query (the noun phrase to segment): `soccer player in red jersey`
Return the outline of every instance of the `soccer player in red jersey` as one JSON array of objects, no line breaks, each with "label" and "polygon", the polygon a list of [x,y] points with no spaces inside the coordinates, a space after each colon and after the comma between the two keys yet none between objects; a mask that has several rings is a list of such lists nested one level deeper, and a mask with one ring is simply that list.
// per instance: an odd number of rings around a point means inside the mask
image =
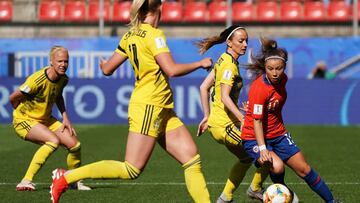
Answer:
[{"label": "soccer player in red jersey", "polygon": [[287,50],[277,47],[277,42],[273,40],[262,38],[261,41],[262,44],[260,53],[252,58],[253,63],[249,65],[249,69],[257,73],[257,76],[251,85],[249,92],[249,102],[241,137],[243,141],[243,146],[257,167],[264,165],[270,165],[270,176],[273,182],[284,184],[284,178],[285,172],[284,163],[294,170],[297,175],[304,179],[311,189],[317,193],[326,203],[336,203],[331,192],[325,183],[306,161],[303,154],[292,139],[289,132],[286,129],[282,117],[282,109],[285,103],[287,96],[285,85],[288,79],[285,73],[287,58]]}]

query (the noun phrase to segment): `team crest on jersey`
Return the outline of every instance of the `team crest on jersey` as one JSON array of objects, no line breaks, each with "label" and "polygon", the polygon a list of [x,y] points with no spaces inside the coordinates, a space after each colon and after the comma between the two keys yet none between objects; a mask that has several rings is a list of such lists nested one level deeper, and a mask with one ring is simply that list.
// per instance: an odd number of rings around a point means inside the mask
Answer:
[{"label": "team crest on jersey", "polygon": [[274,110],[278,108],[280,103],[279,100],[278,100],[273,97],[269,100],[268,109],[268,111],[276,111]]},{"label": "team crest on jersey", "polygon": [[164,39],[165,38],[159,37],[158,37],[156,38],[155,39],[156,46],[159,50],[161,48],[165,48],[166,47],[166,43]]},{"label": "team crest on jersey", "polygon": [[258,153],[259,152],[259,148],[258,145],[255,145],[252,150],[253,150],[254,153]]},{"label": "team crest on jersey", "polygon": [[153,127],[155,127],[153,128],[157,130],[158,129],[159,129],[162,119],[158,118],[154,121]]}]

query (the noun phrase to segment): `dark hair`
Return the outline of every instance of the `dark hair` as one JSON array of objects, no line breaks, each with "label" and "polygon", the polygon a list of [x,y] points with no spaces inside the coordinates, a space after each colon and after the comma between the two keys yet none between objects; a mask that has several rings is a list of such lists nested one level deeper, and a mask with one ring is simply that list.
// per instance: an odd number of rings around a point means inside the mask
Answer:
[{"label": "dark hair", "polygon": [[229,36],[230,34],[234,34],[232,32],[236,29],[241,29],[245,31],[247,30],[245,28],[238,25],[232,25],[221,32],[220,35],[210,37],[196,42],[195,44],[199,49],[199,53],[202,54],[203,54],[209,49],[213,46],[217,44],[220,44],[226,41],[228,37],[231,39],[233,35]]},{"label": "dark hair", "polygon": [[261,36],[260,40],[261,44],[261,52],[256,55],[251,55],[251,57],[252,63],[247,65],[245,67],[253,72],[257,75],[261,74],[266,71],[265,70],[265,59],[269,57],[274,56],[280,57],[284,59],[284,63],[286,63],[288,59],[288,54],[286,50],[282,48],[278,48],[277,46],[277,42],[275,40],[266,38]]}]

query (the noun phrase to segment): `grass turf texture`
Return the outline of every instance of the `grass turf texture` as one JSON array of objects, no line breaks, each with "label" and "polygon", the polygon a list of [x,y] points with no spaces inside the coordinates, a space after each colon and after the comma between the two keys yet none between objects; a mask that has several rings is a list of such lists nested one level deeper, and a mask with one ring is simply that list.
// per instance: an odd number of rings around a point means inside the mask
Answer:
[{"label": "grass turf texture", "polygon": [[[294,140],[301,149],[310,165],[317,171],[328,184],[335,197],[346,203],[360,202],[360,148],[356,146],[360,143],[360,127],[314,126],[287,126]],[[133,181],[111,180],[86,180],[85,183],[93,187],[93,191],[79,191],[69,190],[62,197],[61,202],[93,203],[104,202],[108,203],[117,202],[192,202],[184,183],[183,170],[180,165],[157,145],[145,170],[137,180]],[[34,202],[38,203],[45,202],[50,202],[49,189],[51,178],[51,171],[58,167],[66,168],[66,150],[60,148],[50,157],[34,180],[37,185],[37,192],[15,192],[15,185],[21,180],[30,161],[38,146],[21,140],[15,133],[10,125],[0,125],[0,133],[1,137],[0,146],[0,202]],[[124,156],[127,133],[127,126],[89,125],[77,125],[76,129],[82,145],[82,163],[85,164],[100,160],[108,159],[123,160]],[[212,200],[214,203],[221,192],[235,158],[222,145],[218,144],[206,133],[201,138],[193,137],[198,145],[202,161],[203,171],[205,175]],[[286,182],[297,194],[301,202],[308,203],[323,202],[316,194],[310,190],[303,180],[297,177],[291,169],[286,168]],[[253,174],[254,168],[252,165],[243,182],[236,192],[234,198],[236,202],[258,202],[248,199],[245,193]],[[196,126],[188,127],[194,136]],[[270,178],[265,181],[265,186],[270,185]]]}]

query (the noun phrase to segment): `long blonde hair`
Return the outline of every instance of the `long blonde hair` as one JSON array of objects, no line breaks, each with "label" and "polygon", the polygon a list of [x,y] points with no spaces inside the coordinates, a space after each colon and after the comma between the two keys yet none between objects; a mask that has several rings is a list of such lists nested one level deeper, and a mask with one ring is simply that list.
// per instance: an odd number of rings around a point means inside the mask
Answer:
[{"label": "long blonde hair", "polygon": [[161,0],[133,0],[133,1],[130,12],[130,21],[129,25],[133,27],[137,27],[145,20],[146,16],[149,12],[155,12],[162,3]]}]

